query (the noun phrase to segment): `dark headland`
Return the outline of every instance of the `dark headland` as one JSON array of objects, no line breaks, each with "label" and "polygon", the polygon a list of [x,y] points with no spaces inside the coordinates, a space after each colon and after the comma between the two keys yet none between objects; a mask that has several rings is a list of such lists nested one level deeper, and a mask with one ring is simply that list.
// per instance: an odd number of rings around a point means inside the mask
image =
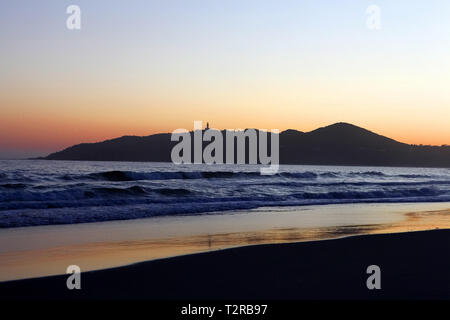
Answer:
[{"label": "dark headland", "polygon": [[[66,275],[0,283],[0,296],[1,300],[16,299],[188,299],[402,299],[450,299],[450,230],[425,231],[391,234],[357,236],[333,240],[285,244],[260,245],[243,247],[145,262],[112,269],[81,273],[81,290],[66,290]],[[381,270],[381,290],[367,290],[366,281],[369,276],[366,272],[368,265],[378,265]]]},{"label": "dark headland", "polygon": [[[287,130],[280,133],[280,164],[331,165],[386,166],[427,167],[450,167],[450,146],[426,146],[405,144],[377,134],[365,129],[346,123],[338,123],[320,128],[306,133],[294,130]],[[86,143],[75,145],[61,151],[49,155],[40,159],[57,160],[123,161],[171,162],[171,151],[176,142],[171,141],[171,133],[162,133],[143,137],[135,136],[127,136],[96,143]]]}]

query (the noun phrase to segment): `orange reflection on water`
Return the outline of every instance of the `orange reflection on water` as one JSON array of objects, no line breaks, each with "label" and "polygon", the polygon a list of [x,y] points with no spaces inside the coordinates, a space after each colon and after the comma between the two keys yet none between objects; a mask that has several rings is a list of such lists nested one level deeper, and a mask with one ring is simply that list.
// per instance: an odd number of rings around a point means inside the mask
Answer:
[{"label": "orange reflection on water", "polygon": [[64,246],[54,248],[0,253],[0,280],[7,280],[56,274],[61,274],[70,264],[76,264],[84,271],[99,269],[128,264],[147,260],[235,247],[240,246],[330,239],[354,235],[388,233],[450,228],[450,209],[443,210],[405,213],[405,219],[394,223],[312,228],[280,228],[249,232],[223,233],[146,240],[116,241]]}]

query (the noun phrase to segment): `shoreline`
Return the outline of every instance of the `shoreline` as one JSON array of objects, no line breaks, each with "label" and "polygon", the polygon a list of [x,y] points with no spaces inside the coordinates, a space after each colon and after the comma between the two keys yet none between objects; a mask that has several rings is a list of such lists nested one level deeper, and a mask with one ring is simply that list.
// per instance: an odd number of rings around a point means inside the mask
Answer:
[{"label": "shoreline", "polygon": [[[82,289],[70,291],[64,286],[68,275],[62,275],[11,281],[0,283],[0,298],[4,300],[39,299],[63,299],[154,299],[158,300],[187,299],[335,299],[450,299],[450,229],[371,235],[358,235],[335,239],[277,244],[263,244],[218,250],[136,263],[130,265],[81,273]],[[382,290],[370,290],[366,289],[366,267],[374,264],[380,266]]]},{"label": "shoreline", "polygon": [[116,222],[56,226],[34,227],[0,230],[0,267],[1,281],[5,281],[63,274],[68,265],[79,265],[82,271],[101,270],[145,261],[258,244],[283,243],[341,238],[352,235],[427,230],[438,228],[450,228],[450,203],[406,204],[347,205],[313,206],[307,208],[279,208],[278,212],[270,208],[262,208],[232,215],[220,215],[132,220]]}]

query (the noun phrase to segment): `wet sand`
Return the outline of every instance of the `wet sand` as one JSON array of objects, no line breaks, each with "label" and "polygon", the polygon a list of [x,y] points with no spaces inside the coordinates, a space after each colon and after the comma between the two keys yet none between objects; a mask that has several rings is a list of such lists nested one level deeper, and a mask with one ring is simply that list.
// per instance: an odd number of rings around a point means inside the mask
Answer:
[{"label": "wet sand", "polygon": [[[0,298],[4,300],[27,299],[121,299],[192,300],[250,299],[254,300],[281,299],[450,299],[450,230],[427,231],[357,236],[331,240],[278,244],[248,246],[145,262],[117,268],[81,273],[81,290],[67,290],[66,285],[67,275],[37,278],[0,283]],[[380,266],[381,289],[368,290],[366,283],[369,275],[365,272],[370,265]]]},{"label": "wet sand", "polygon": [[371,204],[319,206],[287,208],[264,208],[242,212],[228,213],[224,215],[207,215],[195,217],[171,217],[98,223],[6,229],[0,230],[0,280],[3,281],[59,274],[64,274],[68,265],[77,265],[84,271],[103,269],[149,260],[249,245],[306,241],[337,238],[351,235],[385,233],[450,228],[450,203]]}]

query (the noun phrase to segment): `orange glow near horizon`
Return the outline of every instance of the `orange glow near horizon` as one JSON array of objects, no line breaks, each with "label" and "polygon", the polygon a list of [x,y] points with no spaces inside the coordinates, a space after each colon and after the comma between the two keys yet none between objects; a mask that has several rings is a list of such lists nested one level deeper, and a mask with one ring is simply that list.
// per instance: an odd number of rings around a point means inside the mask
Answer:
[{"label": "orange glow near horizon", "polygon": [[[432,99],[409,97],[409,91],[393,94],[377,82],[371,92],[364,87],[320,83],[316,84],[299,82],[295,87],[286,84],[261,83],[256,87],[242,86],[235,83],[232,88],[212,87],[207,90],[191,86],[190,90],[181,88],[172,94],[167,90],[151,90],[144,85],[131,87],[125,86],[118,88],[92,86],[76,92],[61,90],[55,93],[52,87],[44,86],[29,91],[26,96],[21,96],[17,87],[0,97],[0,105],[5,106],[0,112],[0,149],[25,149],[42,150],[43,155],[83,142],[97,142],[126,135],[144,136],[156,133],[169,132],[179,128],[193,129],[193,121],[199,120],[210,123],[211,127],[219,129],[241,129],[250,128],[287,130],[292,129],[306,132],[338,122],[348,122],[404,143],[431,145],[450,144],[450,108],[441,107],[446,103],[439,94]],[[374,95],[379,89],[385,89],[383,94]],[[427,107],[430,103],[437,107]]]},{"label": "orange glow near horizon", "polygon": [[234,129],[257,128],[270,130],[275,129],[282,131],[289,129],[293,129],[306,132],[337,122],[348,122],[401,142],[413,144],[436,145],[450,144],[450,137],[446,136],[445,127],[430,126],[426,133],[413,125],[396,128],[395,123],[378,124],[368,121],[359,122],[343,119],[314,121],[310,119],[297,121],[293,119],[276,119],[270,120],[262,117],[258,119],[250,119],[231,114],[227,117],[223,116],[212,116],[205,118],[196,117],[188,120],[189,115],[185,115],[171,121],[166,121],[159,123],[150,119],[144,114],[134,120],[125,116],[121,118],[112,116],[108,119],[98,120],[86,116],[72,117],[53,117],[49,115],[44,115],[37,117],[33,115],[17,117],[11,116],[0,119],[0,148],[10,149],[19,148],[37,150],[43,150],[43,156],[47,152],[55,152],[75,144],[82,143],[98,142],[126,135],[144,136],[159,133],[171,132],[176,129],[181,128],[193,130],[193,120],[202,120],[204,127],[208,121],[211,127],[219,129]]}]

